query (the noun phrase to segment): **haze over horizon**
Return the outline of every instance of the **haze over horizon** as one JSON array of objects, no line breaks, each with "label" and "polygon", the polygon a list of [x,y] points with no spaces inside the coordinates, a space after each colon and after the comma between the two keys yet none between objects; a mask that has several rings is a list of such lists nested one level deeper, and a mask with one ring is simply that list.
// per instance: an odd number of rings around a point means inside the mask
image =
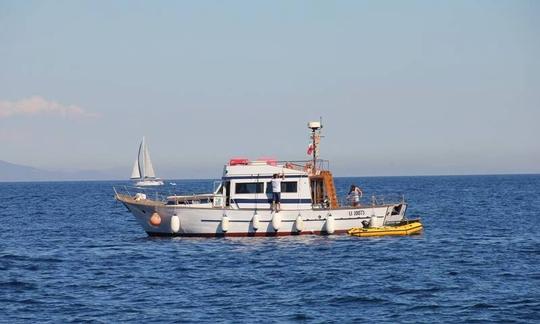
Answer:
[{"label": "haze over horizon", "polygon": [[307,159],[308,121],[323,118],[322,158],[329,159],[336,176],[525,173],[540,173],[540,60],[540,3],[536,1],[366,2],[351,1],[199,2],[103,2],[81,1],[74,2],[0,1],[0,160],[50,170],[77,170],[124,169],[127,180],[142,136],[146,136],[158,176],[169,178],[219,178],[223,164],[233,156],[272,156],[281,159]]}]

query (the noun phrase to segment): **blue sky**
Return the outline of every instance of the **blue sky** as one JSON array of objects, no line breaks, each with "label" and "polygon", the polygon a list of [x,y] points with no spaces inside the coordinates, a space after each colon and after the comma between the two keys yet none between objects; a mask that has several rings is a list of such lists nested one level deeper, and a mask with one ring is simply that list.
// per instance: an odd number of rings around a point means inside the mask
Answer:
[{"label": "blue sky", "polygon": [[222,164],[232,156],[274,156],[280,159],[303,159],[308,141],[307,121],[322,116],[325,123],[322,153],[339,176],[388,175],[514,173],[540,172],[540,18],[540,3],[536,1],[118,1],[0,1],[0,160],[46,168],[61,169],[91,169],[124,168],[127,179],[141,136],[146,135],[158,175],[170,177],[219,177]]}]

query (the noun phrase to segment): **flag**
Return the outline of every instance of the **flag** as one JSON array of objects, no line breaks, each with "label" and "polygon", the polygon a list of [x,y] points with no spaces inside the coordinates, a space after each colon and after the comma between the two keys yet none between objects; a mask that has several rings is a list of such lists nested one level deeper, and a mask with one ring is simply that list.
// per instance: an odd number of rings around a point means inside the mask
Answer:
[{"label": "flag", "polygon": [[313,143],[311,143],[308,145],[307,154],[307,155],[311,155],[313,152],[314,148]]}]

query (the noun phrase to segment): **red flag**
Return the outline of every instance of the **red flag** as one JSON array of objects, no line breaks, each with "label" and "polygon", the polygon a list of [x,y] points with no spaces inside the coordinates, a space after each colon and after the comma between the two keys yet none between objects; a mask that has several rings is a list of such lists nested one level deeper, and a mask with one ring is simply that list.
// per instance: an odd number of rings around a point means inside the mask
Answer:
[{"label": "red flag", "polygon": [[307,150],[307,155],[311,155],[313,152],[314,148],[313,143],[310,143]]}]

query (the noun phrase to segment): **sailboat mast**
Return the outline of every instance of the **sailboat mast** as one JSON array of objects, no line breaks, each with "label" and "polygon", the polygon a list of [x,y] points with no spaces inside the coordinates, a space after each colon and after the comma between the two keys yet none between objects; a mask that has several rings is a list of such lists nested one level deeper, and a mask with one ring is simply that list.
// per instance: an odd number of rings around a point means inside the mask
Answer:
[{"label": "sailboat mast", "polygon": [[144,153],[145,138],[144,135],[141,143],[139,147],[138,159],[139,173],[142,180],[143,178],[144,180],[145,176],[144,157],[141,156],[142,153],[144,156]]}]

